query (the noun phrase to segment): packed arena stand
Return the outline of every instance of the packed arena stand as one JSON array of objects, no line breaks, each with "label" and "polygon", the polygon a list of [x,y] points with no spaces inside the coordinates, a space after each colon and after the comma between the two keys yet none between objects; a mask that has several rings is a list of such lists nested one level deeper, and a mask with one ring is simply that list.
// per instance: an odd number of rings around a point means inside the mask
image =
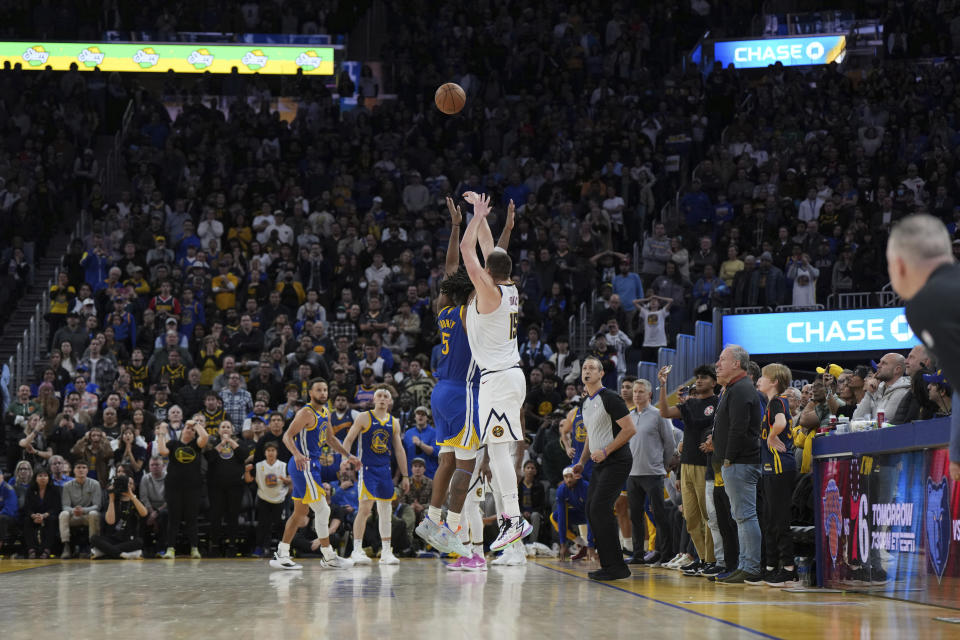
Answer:
[{"label": "packed arena stand", "polygon": [[[700,319],[710,319],[714,307],[816,307],[838,293],[879,291],[886,282],[883,251],[890,226],[909,212],[930,211],[956,229],[960,184],[954,106],[956,65],[880,61],[854,79],[836,69],[684,72],[674,62],[700,35],[706,16],[662,2],[646,8],[584,6],[567,14],[546,2],[490,3],[478,28],[455,3],[424,3],[392,5],[396,27],[382,55],[395,61],[396,100],[344,114],[324,84],[296,79],[297,115],[289,124],[255,100],[256,80],[230,79],[230,98],[208,98],[229,83],[215,78],[183,94],[183,109],[173,118],[160,99],[113,76],[6,71],[0,72],[0,208],[4,296],[30,287],[29,266],[57,225],[69,225],[65,201],[90,214],[90,233],[71,244],[51,296],[49,362],[5,409],[3,443],[17,505],[5,499],[0,542],[25,554],[76,553],[78,539],[92,546],[109,503],[117,474],[134,480],[145,512],[123,510],[142,534],[135,541],[106,531],[109,554],[199,545],[205,553],[262,553],[281,523],[288,452],[279,440],[315,375],[329,379],[333,426],[341,439],[381,383],[391,388],[411,469],[422,464],[395,520],[395,538],[417,548],[410,530],[421,517],[437,457],[428,433],[434,350],[441,348],[433,309],[451,229],[447,198],[471,190],[492,195],[494,235],[502,230],[509,200],[518,209],[510,247],[521,297],[520,350],[529,390],[524,409],[530,456],[539,464],[520,479],[539,523],[548,520],[554,491],[541,498],[534,482],[556,490],[571,462],[563,416],[579,403],[579,361],[590,352],[602,359],[611,389]],[[930,372],[892,358],[873,376],[864,366],[818,382],[793,406],[799,472],[803,473],[813,432],[836,414],[876,419],[879,406],[890,422],[948,413],[950,396]],[[103,122],[115,122],[135,91],[136,108],[123,157],[130,185],[115,194],[105,194],[85,150]],[[343,545],[357,507],[356,474],[331,450],[323,469]],[[671,475],[661,558],[692,559],[696,544],[681,524],[679,478]],[[25,527],[23,516],[48,493],[32,476],[41,467],[54,487],[75,476],[78,485],[62,492],[59,530]],[[130,29],[155,27],[165,14],[86,16],[82,10],[57,18],[50,35],[76,18],[89,29],[113,20]],[[444,118],[429,103],[435,87],[448,78],[464,86],[467,108],[458,118]],[[590,309],[586,351],[572,353],[569,320],[585,302]],[[177,28],[211,28],[217,19],[178,13]],[[667,30],[677,36],[652,44],[651,33]],[[723,16],[736,28],[743,10]],[[538,540],[555,541],[545,523]]]}]

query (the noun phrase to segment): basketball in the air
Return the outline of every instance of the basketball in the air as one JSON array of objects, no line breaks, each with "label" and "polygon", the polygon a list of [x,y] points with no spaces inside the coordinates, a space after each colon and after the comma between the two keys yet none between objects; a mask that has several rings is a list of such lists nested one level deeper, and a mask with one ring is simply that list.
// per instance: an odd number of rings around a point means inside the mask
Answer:
[{"label": "basketball in the air", "polygon": [[435,97],[435,103],[438,109],[445,114],[450,115],[456,114],[463,109],[466,99],[464,90],[457,83],[445,83],[436,90]]}]

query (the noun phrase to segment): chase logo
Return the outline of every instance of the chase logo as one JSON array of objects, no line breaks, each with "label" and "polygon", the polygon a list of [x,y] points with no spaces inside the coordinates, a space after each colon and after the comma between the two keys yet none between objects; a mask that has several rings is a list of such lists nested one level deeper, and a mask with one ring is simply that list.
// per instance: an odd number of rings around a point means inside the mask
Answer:
[{"label": "chase logo", "polygon": [[739,344],[751,353],[764,354],[783,354],[891,350],[908,349],[919,342],[910,327],[902,308],[885,308],[855,310],[723,316],[723,342]]},{"label": "chase logo", "polygon": [[725,66],[732,64],[738,68],[749,68],[764,67],[779,62],[785,66],[819,65],[842,61],[845,53],[845,36],[820,36],[816,37],[804,37],[721,42],[714,42],[714,59]]}]

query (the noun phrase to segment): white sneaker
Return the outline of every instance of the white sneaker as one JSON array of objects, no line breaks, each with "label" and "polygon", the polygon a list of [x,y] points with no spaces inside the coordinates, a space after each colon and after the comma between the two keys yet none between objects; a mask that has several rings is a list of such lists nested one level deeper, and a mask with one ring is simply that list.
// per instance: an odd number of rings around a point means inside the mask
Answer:
[{"label": "white sneaker", "polygon": [[683,556],[679,559],[675,565],[670,568],[675,570],[679,570],[684,567],[694,562],[695,558],[689,554],[683,554]]},{"label": "white sneaker", "polygon": [[679,553],[672,558],[672,559],[661,565],[664,568],[670,569],[674,569],[677,562],[679,562],[685,555],[681,553]]},{"label": "white sneaker", "polygon": [[437,548],[436,535],[441,527],[428,516],[424,516],[424,517],[415,529],[415,534],[432,547]]},{"label": "white sneaker", "polygon": [[273,559],[269,563],[272,568],[288,570],[297,570],[302,569],[302,565],[296,563],[288,556],[281,556],[276,552]]},{"label": "white sneaker", "polygon": [[384,565],[399,565],[399,559],[393,554],[392,550],[387,550],[382,552],[380,557],[379,564]]},{"label": "white sneaker", "polygon": [[501,554],[490,562],[491,565],[502,566],[521,566],[527,564],[526,555],[522,545],[518,544],[514,544],[505,548]]},{"label": "white sneaker", "polygon": [[371,559],[366,555],[362,549],[355,549],[351,555],[349,560],[352,560],[355,565],[367,565],[372,564]]},{"label": "white sneaker", "polygon": [[354,567],[354,562],[351,558],[346,558],[336,555],[329,560],[322,557],[320,564],[322,568],[341,569],[348,569]]},{"label": "white sneaker", "polygon": [[142,550],[136,550],[129,552],[123,552],[120,554],[122,559],[142,559]]},{"label": "white sneaker", "polygon": [[500,531],[498,537],[490,546],[490,551],[498,551],[530,534],[533,530],[532,526],[521,516],[511,518],[504,515],[500,527]]},{"label": "white sneaker", "polygon": [[97,559],[107,555],[97,547],[92,547],[90,557],[92,559]]}]

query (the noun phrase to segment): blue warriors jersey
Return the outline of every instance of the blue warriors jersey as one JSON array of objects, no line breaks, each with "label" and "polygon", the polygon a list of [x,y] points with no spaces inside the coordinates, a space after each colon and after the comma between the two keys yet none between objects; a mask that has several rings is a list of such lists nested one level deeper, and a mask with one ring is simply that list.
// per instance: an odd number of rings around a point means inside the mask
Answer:
[{"label": "blue warriors jersey", "polygon": [[[574,417],[571,433],[571,441],[574,451],[574,455],[572,459],[572,464],[577,464],[579,461],[584,449],[587,437],[587,432],[583,418],[582,407],[578,407]],[[589,480],[592,475],[592,471],[593,463],[592,459],[588,459],[585,464],[582,474],[583,478]]]},{"label": "blue warriors jersey", "polygon": [[366,388],[362,384],[357,386],[353,402],[359,404],[372,403],[376,389],[375,387]]},{"label": "blue warriors jersey", "polygon": [[377,419],[372,411],[368,411],[370,418],[370,426],[361,433],[359,456],[364,466],[390,466],[393,453],[393,435],[395,420],[391,415],[385,422],[381,422]]},{"label": "blue warriors jersey", "polygon": [[330,412],[329,417],[331,427],[335,436],[342,432],[346,433],[352,426],[354,422],[356,414],[353,410],[348,409],[342,417],[335,411]]},{"label": "blue warriors jersey", "polygon": [[441,338],[441,347],[438,365],[435,374],[438,380],[454,381],[458,382],[463,381],[468,382],[475,386],[480,386],[480,371],[473,359],[465,328],[466,306],[457,307],[449,306],[438,310],[437,322]]},{"label": "blue warriors jersey", "polygon": [[320,456],[327,437],[327,430],[329,427],[329,410],[324,406],[318,412],[310,403],[306,406],[314,415],[314,421],[312,425],[304,428],[296,437],[296,441],[299,451],[312,459],[318,459]]}]

